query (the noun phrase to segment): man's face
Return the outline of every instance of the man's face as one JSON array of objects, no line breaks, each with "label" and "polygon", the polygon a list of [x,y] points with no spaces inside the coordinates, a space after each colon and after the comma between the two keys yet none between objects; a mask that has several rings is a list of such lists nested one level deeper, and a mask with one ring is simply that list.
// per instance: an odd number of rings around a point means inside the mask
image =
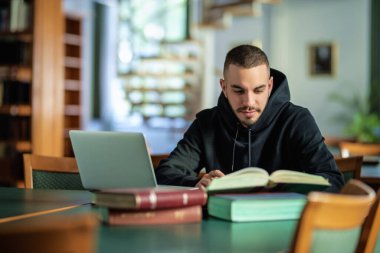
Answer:
[{"label": "man's face", "polygon": [[249,69],[230,64],[223,79],[220,80],[220,84],[223,92],[229,102],[231,107],[243,126],[248,127],[254,124],[259,119],[267,104],[273,85],[273,78],[269,76],[268,67],[264,64]]}]

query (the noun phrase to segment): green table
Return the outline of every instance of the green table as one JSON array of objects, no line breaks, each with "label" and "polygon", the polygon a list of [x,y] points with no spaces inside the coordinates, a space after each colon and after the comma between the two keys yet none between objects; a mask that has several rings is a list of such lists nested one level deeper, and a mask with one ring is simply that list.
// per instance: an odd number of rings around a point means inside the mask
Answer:
[{"label": "green table", "polygon": [[91,193],[86,191],[55,190],[48,190],[8,188],[0,188],[0,222],[16,219],[30,217],[47,213],[59,211],[81,205],[91,203]]},{"label": "green table", "polygon": [[368,164],[364,164],[361,169],[361,176],[360,180],[361,180],[372,187],[372,188],[376,190],[376,191],[380,189],[380,163],[376,163],[378,164],[371,164],[373,165]]},{"label": "green table", "polygon": [[289,248],[296,224],[295,221],[259,222],[249,223],[232,223],[210,218],[204,220],[199,224],[166,225],[160,226],[138,227],[109,227],[104,225],[100,228],[99,253],[114,252],[174,252],[178,253],[193,252],[213,252],[217,253],[224,252],[275,252],[284,251]]},{"label": "green table", "polygon": [[[196,252],[274,252],[284,251],[289,248],[296,226],[296,221],[281,221],[242,223],[233,223],[212,218],[204,217],[202,223],[170,225],[142,226],[110,226],[101,224],[98,234],[98,253],[129,252],[163,252],[167,253]],[[43,212],[67,206],[76,205],[78,206],[58,213],[67,215],[80,212],[97,212],[96,208],[90,204],[91,193],[84,191],[54,190],[29,190],[10,188],[0,188],[0,218],[13,217],[22,217],[27,214],[50,215]]]},{"label": "green table", "polygon": [[361,176],[362,178],[366,178],[379,181],[380,183],[380,163],[377,164],[369,165],[364,164],[362,167],[361,172]]}]

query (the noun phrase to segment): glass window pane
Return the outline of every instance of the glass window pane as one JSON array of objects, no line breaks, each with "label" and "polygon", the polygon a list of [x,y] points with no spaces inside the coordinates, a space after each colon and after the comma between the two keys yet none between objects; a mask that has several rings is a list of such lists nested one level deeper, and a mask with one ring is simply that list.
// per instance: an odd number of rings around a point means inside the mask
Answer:
[{"label": "glass window pane", "polygon": [[174,43],[168,45],[168,42],[184,42],[188,37],[187,16],[188,0],[119,0],[119,26],[118,35],[119,41],[117,58],[122,87],[124,87],[130,116],[135,118],[139,115],[146,120],[150,118],[161,119],[161,123],[170,118],[182,118],[186,116],[186,109],[184,105],[187,101],[186,91],[191,83],[195,83],[192,79],[194,78],[193,63],[189,63],[188,59],[198,53],[190,47],[190,51]]},{"label": "glass window pane", "polygon": [[186,108],[182,105],[172,105],[174,106],[169,106],[165,107],[165,112],[164,112],[166,116],[171,117],[182,117],[184,116],[186,112]]},{"label": "glass window pane", "polygon": [[178,92],[164,92],[161,96],[161,102],[164,103],[184,103],[186,99],[186,97],[185,93],[181,91],[176,91]]}]

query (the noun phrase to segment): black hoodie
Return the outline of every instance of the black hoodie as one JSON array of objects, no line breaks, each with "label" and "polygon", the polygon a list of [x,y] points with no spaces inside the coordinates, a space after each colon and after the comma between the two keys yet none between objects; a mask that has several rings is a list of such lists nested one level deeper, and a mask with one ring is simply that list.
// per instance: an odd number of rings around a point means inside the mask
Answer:
[{"label": "black hoodie", "polygon": [[196,118],[168,158],[162,161],[156,170],[157,182],[163,184],[194,186],[198,182],[197,174],[203,167],[208,172],[215,169],[219,169],[225,174],[247,167],[260,167],[270,172],[281,169],[288,169],[321,175],[328,179],[332,186],[327,191],[338,192],[343,184],[343,178],[336,165],[333,156],[327,148],[319,129],[311,113],[305,108],[290,103],[290,93],[286,76],[277,70],[271,69],[271,75],[274,81],[272,92],[266,107],[258,121],[249,128],[242,126],[222,92],[219,97],[217,106],[213,108],[204,110],[197,114]]}]

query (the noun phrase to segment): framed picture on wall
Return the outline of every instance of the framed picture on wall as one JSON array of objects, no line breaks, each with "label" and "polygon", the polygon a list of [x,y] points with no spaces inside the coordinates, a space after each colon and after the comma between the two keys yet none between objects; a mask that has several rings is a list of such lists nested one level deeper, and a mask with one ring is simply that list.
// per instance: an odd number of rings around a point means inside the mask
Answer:
[{"label": "framed picture on wall", "polygon": [[334,43],[314,43],[309,45],[309,72],[311,76],[331,76],[335,75],[336,69],[336,47]]}]

